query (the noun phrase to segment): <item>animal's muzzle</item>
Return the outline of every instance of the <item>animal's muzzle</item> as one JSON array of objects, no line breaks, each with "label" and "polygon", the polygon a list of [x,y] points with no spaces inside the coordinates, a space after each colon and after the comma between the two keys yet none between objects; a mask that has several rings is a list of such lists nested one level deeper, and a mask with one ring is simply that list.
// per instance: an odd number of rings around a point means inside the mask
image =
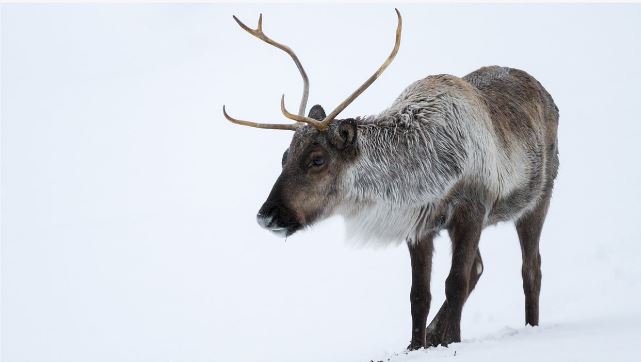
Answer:
[{"label": "animal's muzzle", "polygon": [[260,226],[270,231],[279,236],[284,237],[291,235],[300,229],[301,225],[297,221],[290,210],[282,205],[268,200],[268,201],[263,204],[257,215],[257,221]]}]

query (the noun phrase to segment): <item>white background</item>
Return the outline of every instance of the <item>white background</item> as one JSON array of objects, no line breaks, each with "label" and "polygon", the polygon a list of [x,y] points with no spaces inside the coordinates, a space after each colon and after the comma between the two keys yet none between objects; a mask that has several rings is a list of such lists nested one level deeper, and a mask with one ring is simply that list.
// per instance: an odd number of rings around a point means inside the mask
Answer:
[{"label": "white background", "polygon": [[[265,32],[295,49],[311,77],[310,106],[318,102],[331,109],[374,71],[391,50],[396,20],[392,5],[3,5],[1,10],[2,162],[2,361],[308,361],[431,360],[455,358],[466,360],[637,360],[641,339],[641,168],[639,163],[641,135],[641,5],[400,5],[405,25],[400,53],[382,77],[343,113],[343,117],[379,113],[410,83],[430,74],[446,73],[462,76],[484,65],[498,64],[523,69],[541,81],[560,107],[560,173],[542,239],[543,279],[540,328],[523,328],[524,313],[518,240],[511,223],[486,229],[480,242],[486,271],[464,309],[461,344],[403,355],[410,336],[410,261],[405,245],[361,250],[343,242],[343,221],[334,218],[284,241],[259,228],[254,217],[279,173],[281,156],[292,135],[287,132],[257,130],[228,124],[220,114],[223,102],[236,117],[266,122],[280,122],[279,97],[285,91],[290,109],[296,109],[302,83],[288,56],[248,35],[231,20],[234,13],[252,27],[263,11]],[[436,241],[432,314],[440,307],[449,260],[449,240],[445,234]]]}]

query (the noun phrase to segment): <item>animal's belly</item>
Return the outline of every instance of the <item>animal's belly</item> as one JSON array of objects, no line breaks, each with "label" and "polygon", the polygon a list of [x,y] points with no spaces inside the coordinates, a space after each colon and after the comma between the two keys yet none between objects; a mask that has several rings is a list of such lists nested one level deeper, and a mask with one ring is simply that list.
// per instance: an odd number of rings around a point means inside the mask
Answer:
[{"label": "animal's belly", "polygon": [[536,206],[542,195],[542,180],[531,180],[527,186],[515,189],[507,195],[496,200],[488,216],[486,224],[489,225],[495,224],[502,221],[507,221],[516,219]]},{"label": "animal's belly", "polygon": [[524,142],[512,145],[500,164],[499,181],[499,193],[493,203],[487,221],[488,226],[498,222],[516,219],[536,206],[542,195],[546,176],[546,156],[543,135],[531,129],[527,134],[523,136]]}]

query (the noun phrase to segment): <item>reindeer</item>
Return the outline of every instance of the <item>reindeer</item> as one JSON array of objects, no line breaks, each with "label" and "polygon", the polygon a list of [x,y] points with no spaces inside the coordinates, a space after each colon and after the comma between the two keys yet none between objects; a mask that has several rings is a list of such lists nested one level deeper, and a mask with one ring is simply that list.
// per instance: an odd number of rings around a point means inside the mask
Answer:
[{"label": "reindeer", "polygon": [[[539,296],[541,284],[541,259],[539,251],[539,239],[548,208],[559,163],[557,141],[558,109],[550,95],[536,79],[522,70],[496,66],[483,67],[461,78],[450,75],[433,75],[417,81],[406,88],[390,106],[377,115],[340,119],[335,118],[381,75],[397,54],[401,41],[402,18],[396,9],[398,21],[394,48],[386,60],[368,80],[327,115],[321,105],[315,105],[304,117],[309,89],[308,78],[298,58],[290,48],[267,37],[262,30],[262,13],[256,29],[251,29],[234,16],[235,21],[250,34],[288,53],[294,61],[304,81],[304,90],[298,114],[288,113],[282,96],[281,110],[285,117],[297,122],[290,124],[263,124],[231,118],[223,107],[224,117],[234,123],[251,127],[294,131],[294,136],[282,159],[282,171],[256,218],[261,227],[285,237],[332,215],[343,215],[349,235],[380,244],[405,241],[409,249],[412,271],[412,282],[410,294],[412,327],[409,350],[461,341],[460,322],[463,305],[479,280],[484,268],[479,248],[480,235],[484,228],[502,221],[514,221],[521,245],[523,289],[525,296],[525,323],[534,326],[539,324]],[[446,299],[431,323],[426,325],[431,300],[430,279],[434,237],[446,229],[452,242],[451,269],[445,283]]]}]

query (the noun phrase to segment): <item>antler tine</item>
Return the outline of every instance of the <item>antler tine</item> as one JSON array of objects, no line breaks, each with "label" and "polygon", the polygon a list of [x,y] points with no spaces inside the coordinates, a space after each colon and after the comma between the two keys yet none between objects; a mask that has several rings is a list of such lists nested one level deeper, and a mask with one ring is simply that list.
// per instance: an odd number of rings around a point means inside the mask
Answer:
[{"label": "antler tine", "polygon": [[285,117],[286,117],[292,120],[309,124],[317,128],[321,126],[321,122],[312,118],[301,115],[298,115],[292,114],[286,110],[284,99],[284,93],[281,98],[281,111]]},{"label": "antler tine", "polygon": [[359,88],[340,104],[321,122],[317,122],[320,124],[316,127],[320,130],[328,129],[327,128],[334,118],[350,104],[377,79],[390,64],[398,52],[400,46],[402,26],[402,17],[397,8],[395,10],[397,14],[398,22],[395,39],[395,45],[392,51],[388,57],[372,76],[365,81]]},{"label": "antler tine", "polygon": [[233,17],[240,27],[252,35],[264,41],[265,42],[282,50],[289,54],[296,65],[300,73],[303,80],[304,86],[303,92],[299,108],[298,115],[304,116],[309,94],[309,79],[299,59],[292,49],[285,45],[277,42],[265,35],[262,29],[262,14],[260,14],[257,27],[256,29],[251,29],[235,16]]},{"label": "antler tine", "polygon": [[226,119],[233,123],[240,125],[256,128],[267,129],[290,130],[295,131],[301,124],[268,124],[258,123],[247,121],[236,119],[228,115],[226,111],[224,104],[223,107],[223,113]]}]

